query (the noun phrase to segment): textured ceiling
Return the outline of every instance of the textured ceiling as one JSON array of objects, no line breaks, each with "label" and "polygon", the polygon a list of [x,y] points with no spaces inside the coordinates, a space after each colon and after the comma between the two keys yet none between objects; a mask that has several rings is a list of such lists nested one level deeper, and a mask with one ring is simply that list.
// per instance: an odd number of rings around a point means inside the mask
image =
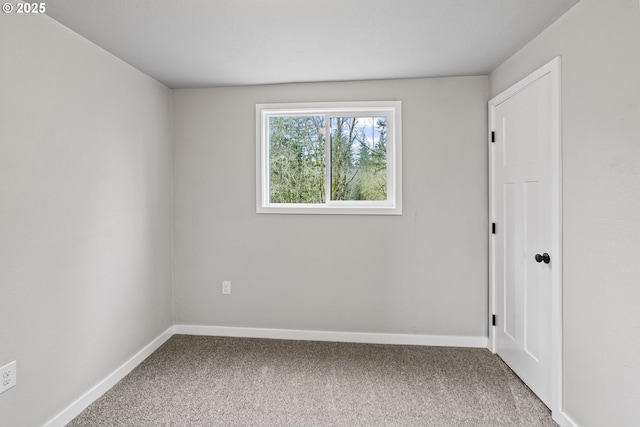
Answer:
[{"label": "textured ceiling", "polygon": [[47,0],[47,14],[86,38],[172,88],[224,86],[297,82],[357,80],[487,74],[568,10],[578,0],[191,0]]}]

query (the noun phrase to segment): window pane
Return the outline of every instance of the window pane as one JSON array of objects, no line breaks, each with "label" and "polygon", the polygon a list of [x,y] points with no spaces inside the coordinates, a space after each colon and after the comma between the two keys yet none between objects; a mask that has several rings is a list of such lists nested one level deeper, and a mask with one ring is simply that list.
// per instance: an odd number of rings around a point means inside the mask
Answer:
[{"label": "window pane", "polygon": [[323,116],[281,116],[269,118],[269,161],[270,179],[269,194],[271,203],[325,203],[325,198],[326,173],[325,168],[325,120]]},{"label": "window pane", "polygon": [[387,199],[387,192],[386,117],[331,117],[331,200],[369,200],[378,201]]}]

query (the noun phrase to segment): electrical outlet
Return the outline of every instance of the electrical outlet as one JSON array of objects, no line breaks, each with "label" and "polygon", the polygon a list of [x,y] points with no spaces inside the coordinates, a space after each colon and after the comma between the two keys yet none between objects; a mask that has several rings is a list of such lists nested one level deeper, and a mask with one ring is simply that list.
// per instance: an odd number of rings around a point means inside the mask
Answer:
[{"label": "electrical outlet", "polygon": [[222,294],[228,295],[231,294],[231,282],[229,281],[223,281],[222,284]]},{"label": "electrical outlet", "polygon": [[17,368],[16,361],[14,361],[0,368],[0,394],[7,390],[13,387],[17,384]]}]

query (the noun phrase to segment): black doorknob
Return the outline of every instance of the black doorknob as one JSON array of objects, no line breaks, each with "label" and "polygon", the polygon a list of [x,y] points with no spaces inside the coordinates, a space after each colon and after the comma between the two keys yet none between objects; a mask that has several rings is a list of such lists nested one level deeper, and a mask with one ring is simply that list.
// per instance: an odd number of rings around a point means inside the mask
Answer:
[{"label": "black doorknob", "polygon": [[535,259],[538,263],[543,262],[547,264],[550,263],[550,257],[548,253],[544,253],[543,255],[537,254],[535,255]]}]

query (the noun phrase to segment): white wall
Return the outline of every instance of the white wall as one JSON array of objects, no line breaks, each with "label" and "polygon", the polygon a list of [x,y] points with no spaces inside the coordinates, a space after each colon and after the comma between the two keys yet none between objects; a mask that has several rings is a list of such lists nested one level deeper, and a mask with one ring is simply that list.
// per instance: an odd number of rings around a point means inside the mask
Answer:
[{"label": "white wall", "polygon": [[[464,336],[487,336],[488,260],[486,119],[487,77],[458,78],[426,79],[180,90],[173,91],[175,308],[177,324],[297,329],[308,330]],[[273,102],[396,100],[403,101],[403,216],[268,215],[255,213],[255,104]],[[221,280],[232,280],[232,296],[221,296]]]},{"label": "white wall", "polygon": [[171,302],[171,163],[169,90],[46,16],[1,14],[0,19],[0,288],[0,365],[18,360],[18,386],[0,395],[0,426],[40,426],[173,324]]},{"label": "white wall", "polygon": [[562,55],[562,99],[564,211],[564,406],[566,412],[579,426],[638,426],[640,394],[640,40],[640,9],[638,0],[581,0],[575,7],[491,74],[490,89],[493,96],[556,56]]}]

